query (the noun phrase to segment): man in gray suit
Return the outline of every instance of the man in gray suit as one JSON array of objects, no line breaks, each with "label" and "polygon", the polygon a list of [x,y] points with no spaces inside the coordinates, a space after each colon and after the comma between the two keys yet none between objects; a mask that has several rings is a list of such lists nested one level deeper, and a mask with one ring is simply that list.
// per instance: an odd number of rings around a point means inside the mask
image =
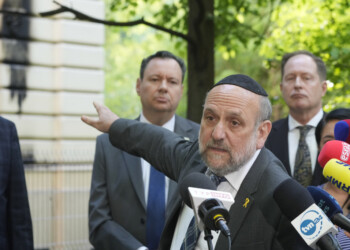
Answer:
[{"label": "man in gray suit", "polygon": [[[109,139],[113,145],[130,153],[144,157],[148,161],[174,180],[179,180],[192,172],[205,172],[209,175],[216,175],[227,179],[218,186],[218,190],[231,192],[235,200],[229,211],[231,219],[228,224],[231,233],[232,249],[248,249],[252,250],[263,249],[309,249],[282,213],[278,205],[273,198],[273,193],[282,182],[291,178],[286,172],[281,162],[268,150],[264,146],[265,141],[271,129],[271,105],[265,91],[256,81],[245,75],[231,75],[216,83],[206,96],[200,129],[199,140],[194,142],[184,140],[180,137],[165,130],[150,125],[142,126],[139,122],[120,118],[105,107],[94,103],[99,116],[98,120],[83,116],[82,120],[88,124],[102,131],[109,133]],[[169,249],[178,250],[182,246],[186,230],[193,216],[193,212],[187,206],[174,206],[170,212],[170,217],[164,229],[159,249]],[[216,249],[228,249],[228,241],[223,234],[214,234],[213,244]],[[208,249],[201,233],[194,242],[195,246],[200,249]],[[193,249],[193,246],[183,249]]]},{"label": "man in gray suit", "polygon": [[[157,206],[151,204],[149,197],[149,184],[153,184],[151,177],[151,165],[141,158],[129,154],[112,146],[108,138],[108,134],[103,134],[97,138],[95,157],[93,169],[89,207],[89,219],[90,241],[96,249],[117,249],[123,250],[148,249],[152,250],[157,248],[162,228],[158,228],[160,235],[156,235],[154,228],[148,230],[153,232],[147,233],[148,222],[154,225],[156,222],[151,220],[150,210],[155,210]],[[141,64],[140,75],[136,85],[136,89],[142,104],[142,112],[138,120],[144,123],[149,123],[166,128],[189,140],[194,140],[198,137],[199,125],[176,115],[175,112],[181,98],[183,90],[183,81],[185,73],[185,65],[181,59],[166,51],[159,51],[143,60]],[[165,196],[167,205],[179,195],[174,181],[166,178],[164,187],[167,191]],[[149,238],[156,236],[154,240]]]}]

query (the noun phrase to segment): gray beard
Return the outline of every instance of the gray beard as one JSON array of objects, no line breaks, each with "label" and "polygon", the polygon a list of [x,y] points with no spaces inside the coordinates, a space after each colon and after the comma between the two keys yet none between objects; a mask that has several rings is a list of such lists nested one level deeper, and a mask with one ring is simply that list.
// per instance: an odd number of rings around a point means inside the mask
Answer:
[{"label": "gray beard", "polygon": [[228,174],[239,170],[249,161],[256,151],[256,145],[255,134],[253,138],[250,138],[250,142],[242,151],[238,152],[232,152],[232,150],[228,149],[229,155],[230,153],[230,158],[228,162],[219,166],[215,167],[210,164],[207,157],[206,152],[207,151],[202,149],[204,148],[199,143],[199,148],[200,154],[203,160],[209,169],[215,174],[219,176],[224,176]]}]

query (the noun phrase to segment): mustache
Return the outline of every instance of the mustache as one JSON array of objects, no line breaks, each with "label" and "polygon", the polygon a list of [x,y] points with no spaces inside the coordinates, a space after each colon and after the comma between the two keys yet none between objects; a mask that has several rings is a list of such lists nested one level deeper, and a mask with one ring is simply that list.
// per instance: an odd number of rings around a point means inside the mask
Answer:
[{"label": "mustache", "polygon": [[206,147],[206,148],[210,147],[211,148],[215,148],[227,151],[231,152],[229,151],[231,150],[229,146],[227,146],[224,142],[220,140],[221,141],[215,141],[211,139],[211,140],[207,142]]}]

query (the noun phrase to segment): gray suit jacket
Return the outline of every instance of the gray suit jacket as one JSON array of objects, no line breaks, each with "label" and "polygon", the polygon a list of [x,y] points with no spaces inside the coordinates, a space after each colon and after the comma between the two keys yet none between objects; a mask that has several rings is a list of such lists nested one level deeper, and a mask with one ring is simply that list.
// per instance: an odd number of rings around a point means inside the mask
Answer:
[{"label": "gray suit jacket", "polygon": [[[231,220],[228,225],[231,231],[232,249],[310,249],[301,239],[288,220],[282,213],[273,198],[273,192],[280,183],[287,179],[291,178],[286,172],[280,161],[267,149],[263,148],[243,182],[235,198],[235,202],[230,209]],[[204,172],[207,168],[202,161],[198,152],[198,142],[189,142],[163,129],[157,129],[153,126],[148,126],[141,128],[137,121],[120,119],[112,124],[109,133],[110,140],[113,145],[130,153],[141,156],[154,165],[171,178],[175,180],[179,180],[191,172]],[[159,249],[170,249],[172,238],[181,206],[181,199],[169,209],[170,214],[164,229]],[[228,240],[221,234],[216,245],[215,249],[228,249]],[[119,140],[127,135],[128,140]],[[242,206],[248,201],[247,206]]]},{"label": "gray suit jacket", "polygon": [[[146,241],[146,205],[145,201],[141,165],[141,159],[120,150],[111,145],[107,134],[98,136],[96,144],[96,150],[92,176],[91,189],[89,205],[89,221],[90,241],[96,249],[116,249],[120,250],[135,249],[145,245]],[[199,125],[176,115],[174,132],[182,136],[194,140],[198,137]],[[177,184],[170,179],[167,205],[172,204],[172,200],[179,196],[176,189]],[[168,217],[167,211],[166,217]]]}]

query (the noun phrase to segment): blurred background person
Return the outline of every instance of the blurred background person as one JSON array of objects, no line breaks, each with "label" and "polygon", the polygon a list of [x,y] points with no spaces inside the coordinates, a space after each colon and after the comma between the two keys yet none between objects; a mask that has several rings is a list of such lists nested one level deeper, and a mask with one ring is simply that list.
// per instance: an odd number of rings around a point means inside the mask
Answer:
[{"label": "blurred background person", "polygon": [[321,172],[314,170],[317,162],[317,145],[315,137],[315,128],[324,115],[322,108],[322,98],[325,94],[327,90],[326,75],[326,67],[322,59],[307,51],[296,51],[294,52],[285,54],[282,59],[281,68],[281,74],[282,78],[280,88],[283,98],[289,109],[289,113],[288,117],[273,122],[272,129],[266,142],[265,146],[269,149],[281,160],[289,174],[305,187],[309,185],[319,185],[325,181]]},{"label": "blurred background person", "polygon": [[[329,141],[334,140],[334,129],[335,125],[338,121],[346,119],[350,119],[350,109],[343,108],[339,108],[332,111],[326,114],[325,116],[320,122],[316,128],[316,132],[315,133],[319,151],[321,151],[324,145]],[[348,193],[344,191],[339,189],[334,185],[333,186],[329,181],[319,186],[333,196],[339,203],[343,210],[344,215],[350,218],[350,213],[349,215],[350,207],[350,197]],[[344,230],[339,228],[339,232],[336,236],[340,245],[344,249],[350,249],[350,239],[344,234]]]},{"label": "blurred background person", "polygon": [[[166,216],[165,212],[167,207],[176,202],[170,202],[179,195],[176,189],[177,184],[160,173],[147,162],[139,157],[133,156],[112,146],[107,133],[97,137],[96,150],[93,168],[89,206],[89,221],[90,241],[96,249],[119,249],[123,250],[148,249],[152,250],[157,249]],[[190,140],[198,138],[199,125],[175,114],[183,92],[183,82],[186,68],[183,60],[166,51],[159,51],[143,60],[141,64],[140,75],[137,80],[136,89],[142,103],[142,111],[137,120],[166,128]]]},{"label": "blurred background person", "polygon": [[29,205],[28,196],[25,177],[19,142],[16,128],[14,123],[1,117],[0,118],[0,250],[17,250],[21,249],[25,250],[29,250],[33,249],[33,234],[32,223]]}]

